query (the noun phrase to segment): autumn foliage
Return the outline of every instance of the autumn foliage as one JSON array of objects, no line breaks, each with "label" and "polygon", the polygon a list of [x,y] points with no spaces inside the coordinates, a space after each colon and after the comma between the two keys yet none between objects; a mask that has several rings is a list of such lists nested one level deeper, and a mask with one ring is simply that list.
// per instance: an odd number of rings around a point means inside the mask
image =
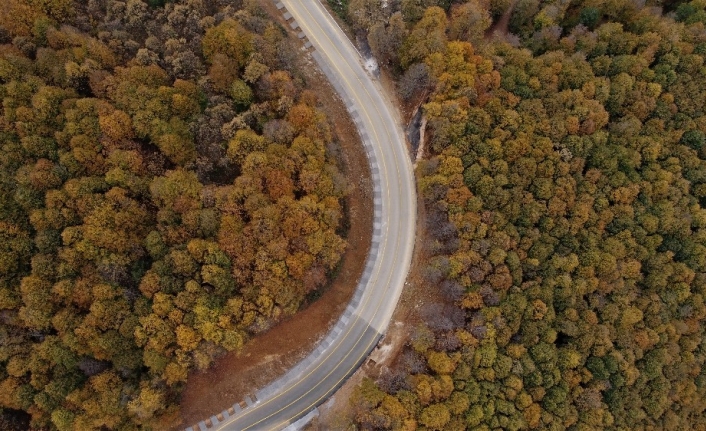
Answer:
[{"label": "autumn foliage", "polygon": [[293,42],[253,1],[238,9],[215,1],[146,2],[140,1],[10,1],[0,8],[0,326],[0,429],[14,421],[32,429],[86,430],[97,429],[166,429],[178,423],[177,400],[191,369],[206,369],[216,355],[239,349],[248,338],[298,310],[309,294],[321,288],[336,266],[346,245],[341,233],[346,184],[328,150],[333,141],[328,122],[299,69]]},{"label": "autumn foliage", "polygon": [[566,2],[518,0],[509,19],[510,36],[491,39],[465,26],[469,21],[488,27],[496,2],[402,1],[370,29],[371,47],[389,58],[378,29],[398,26],[396,12],[405,18],[398,63],[389,65],[404,98],[423,98],[423,112],[428,122],[428,159],[418,164],[419,190],[426,208],[429,264],[423,271],[429,289],[440,289],[442,304],[426,304],[420,314],[426,323],[417,328],[392,369],[358,387],[351,420],[361,429],[498,430],[634,430],[639,429],[706,430],[706,304],[706,209],[706,139],[706,40],[704,3],[697,1],[660,7],[655,2]]}]

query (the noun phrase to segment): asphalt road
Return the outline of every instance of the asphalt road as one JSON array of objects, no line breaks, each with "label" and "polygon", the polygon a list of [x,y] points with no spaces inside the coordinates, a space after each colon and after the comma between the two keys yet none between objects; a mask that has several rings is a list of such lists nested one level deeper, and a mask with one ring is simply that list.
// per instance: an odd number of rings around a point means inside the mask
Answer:
[{"label": "asphalt road", "polygon": [[227,430],[278,430],[286,427],[304,416],[334,393],[365,359],[385,332],[402,291],[409,270],[415,239],[416,193],[411,164],[401,128],[393,114],[392,104],[386,99],[378,83],[367,73],[355,48],[318,0],[281,0],[284,5],[315,49],[315,57],[339,92],[352,114],[369,156],[374,185],[374,225],[373,244],[363,277],[351,303],[328,338],[298,366],[272,385],[259,393],[257,402],[215,425],[214,429]]}]

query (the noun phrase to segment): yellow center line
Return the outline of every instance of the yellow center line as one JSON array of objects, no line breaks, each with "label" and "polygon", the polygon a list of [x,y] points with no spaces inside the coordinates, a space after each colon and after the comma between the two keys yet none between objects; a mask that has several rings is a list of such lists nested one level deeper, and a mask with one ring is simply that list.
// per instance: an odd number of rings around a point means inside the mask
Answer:
[{"label": "yellow center line", "polygon": [[[291,406],[314,390],[315,386],[293,401],[280,409],[246,428],[246,430],[268,419],[287,408]],[[287,423],[300,414],[308,411],[320,402],[328,393],[328,391],[316,400],[312,404],[296,413],[288,419],[279,423],[274,429],[278,429],[283,424]],[[341,383],[356,366],[358,362],[363,356],[367,354],[367,350],[372,344],[372,340],[366,346],[364,353],[359,356],[352,367],[350,367],[344,375],[339,379],[334,387]],[[364,105],[357,96],[354,96],[361,106],[361,110],[363,111],[369,122],[372,126],[373,123]],[[334,67],[344,81],[348,84],[349,88],[353,88],[345,76],[334,62],[332,62]],[[346,58],[339,50],[334,41],[327,37],[319,24],[319,26],[324,35],[334,47],[338,53],[342,58]],[[372,325],[368,322],[364,331],[358,338],[354,345],[358,344],[367,330]],[[395,163],[398,187],[400,183],[400,178],[399,165]],[[392,276],[392,272],[389,273],[388,279],[385,285],[385,293],[389,290],[390,280]],[[372,97],[365,87],[360,79],[356,76],[357,79],[372,102]],[[372,317],[371,321],[376,317],[382,302],[380,301],[377,305]],[[321,380],[322,382],[332,374],[336,369],[334,368]],[[380,143],[376,130],[373,126],[373,133],[375,134],[376,142]],[[389,142],[391,142],[389,131],[386,127],[385,131]],[[398,248],[400,236],[398,235],[396,239],[395,249]],[[392,268],[397,261],[398,255],[395,253]],[[309,37],[318,40],[314,34],[309,31]],[[313,24],[317,22],[307,10],[307,13],[312,19]],[[373,103],[378,115],[380,114],[377,104]],[[388,187],[386,191],[389,203],[389,198],[390,192]],[[380,162],[385,166],[384,156]],[[386,226],[386,231],[389,231],[389,222]],[[351,352],[349,352],[343,358],[347,358]],[[310,29],[308,25],[304,24],[307,29]],[[317,369],[321,364],[314,369]],[[366,297],[366,304],[368,299]]]},{"label": "yellow center line", "polygon": [[[284,395],[299,385],[299,382],[298,382],[271,398],[254,408],[246,410],[242,415],[233,419],[241,419],[251,413],[263,407]],[[246,428],[245,430],[249,429],[263,421],[269,419],[269,418],[290,406],[303,397],[309,394],[316,387],[314,387],[298,398],[291,403],[279,410],[271,414]],[[350,324],[348,329],[345,335],[341,339],[342,342],[353,329],[355,323],[360,319],[360,315],[356,314],[355,320]],[[317,366],[304,376],[300,381],[301,381],[308,377],[321,367],[325,362],[326,362],[325,360],[320,362]],[[349,88],[354,88],[341,72],[334,62],[333,66],[339,74],[344,81],[348,84]],[[336,352],[342,343],[340,341],[328,354],[326,357],[327,359]],[[370,124],[372,124],[372,120],[363,106],[359,99],[356,97],[360,105]],[[365,332],[371,325],[368,323],[363,333],[359,336],[354,345],[358,343],[361,339]],[[392,276],[392,273],[389,274],[388,280],[385,286],[385,293],[389,287],[389,281]],[[376,272],[375,277],[371,277],[371,281],[375,280],[379,275],[381,268],[378,268]],[[375,134],[376,142],[380,142],[377,132],[373,127],[373,133]],[[379,302],[373,315],[373,319],[379,310],[381,303]],[[382,256],[386,245],[381,243],[381,251],[379,255]],[[399,176],[399,168],[400,167],[396,166],[397,174],[397,180],[399,185],[400,174]],[[368,295],[365,300],[365,303],[362,305],[367,305],[371,295]],[[378,114],[381,114],[376,104],[373,104]],[[372,101],[372,98],[366,88],[364,88],[368,96]],[[385,228],[386,232],[389,231],[389,223],[387,223]],[[389,187],[386,191],[389,203],[389,192],[390,194]],[[380,161],[386,168],[384,157]],[[390,140],[389,131],[385,129],[389,141]],[[397,263],[397,255],[395,255],[393,263]],[[336,369],[334,368],[324,379],[330,375]],[[396,241],[396,245],[400,244],[399,243],[399,235]],[[345,58],[341,52],[336,49],[341,56]],[[329,39],[329,42],[336,46],[334,42]],[[363,85],[359,78],[355,78]],[[368,347],[373,343],[368,343]],[[309,407],[303,411],[307,411],[310,407]],[[312,20],[315,22],[317,20]],[[310,27],[304,25],[308,28]],[[338,381],[340,382],[342,379]],[[309,36],[312,37],[316,36]]]}]

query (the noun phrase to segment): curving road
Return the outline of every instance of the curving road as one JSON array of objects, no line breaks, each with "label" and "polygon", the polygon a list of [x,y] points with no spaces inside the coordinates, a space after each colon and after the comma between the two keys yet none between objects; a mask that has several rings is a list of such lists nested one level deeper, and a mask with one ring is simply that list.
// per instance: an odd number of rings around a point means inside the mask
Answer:
[{"label": "curving road", "polygon": [[242,410],[239,405],[210,419],[217,430],[277,430],[286,427],[306,415],[333,394],[358,367],[377,344],[388,325],[403,288],[410,265],[415,238],[416,196],[411,164],[401,129],[392,113],[394,108],[384,96],[378,84],[366,73],[358,52],[318,0],[282,0],[279,8],[284,7],[294,20],[290,24],[292,28],[300,27],[315,49],[313,55],[341,96],[355,121],[369,157],[374,186],[374,223],[373,242],[364,273],[352,301],[329,335],[318,348],[287,374],[256,394],[257,400],[246,399],[248,406]]}]

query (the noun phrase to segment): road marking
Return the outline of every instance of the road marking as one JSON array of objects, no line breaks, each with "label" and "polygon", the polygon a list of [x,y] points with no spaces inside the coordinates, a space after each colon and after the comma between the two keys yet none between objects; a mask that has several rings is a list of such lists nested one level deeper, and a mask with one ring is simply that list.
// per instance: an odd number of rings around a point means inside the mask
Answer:
[{"label": "road marking", "polygon": [[[298,398],[284,407],[253,424],[243,429],[246,430],[268,419],[292,405],[316,388],[316,386],[310,389]],[[315,403],[291,417],[285,421],[280,423],[276,428],[291,421],[295,417],[315,406],[323,397],[321,397],[315,401]],[[334,62],[332,62],[334,69],[335,67],[343,80],[348,84],[349,88],[353,88],[346,78],[344,74],[342,74]],[[365,108],[365,104],[360,103],[362,109],[367,117],[370,124],[374,124],[370,118]],[[397,172],[397,185],[400,186],[400,178],[399,167],[396,163],[395,167]],[[381,302],[378,302],[376,309],[372,316],[371,320],[377,316]],[[392,273],[391,272],[385,285],[385,293],[389,288],[389,282],[392,277]],[[334,387],[337,387],[343,379],[347,377],[352,368],[347,372],[342,379],[340,379]],[[384,128],[388,138],[388,142],[393,142],[390,138],[389,129]],[[381,143],[378,136],[375,127],[373,127],[373,132],[376,136],[378,143]],[[361,335],[353,346],[356,346],[365,333],[365,329]],[[309,40],[319,40],[312,33],[309,37]],[[363,86],[364,90],[372,102],[374,100],[367,91],[367,89]],[[321,381],[324,381],[327,377],[331,375],[336,368],[335,368],[325,376]],[[354,366],[357,366],[358,362],[364,356],[360,355],[357,359]],[[369,343],[366,347],[364,354],[367,354],[368,347],[370,347],[373,343]],[[307,9],[307,13],[312,18],[312,22],[317,22]],[[395,250],[399,244],[399,237],[398,235],[395,242],[396,244]],[[367,322],[366,328],[370,328],[372,322]],[[310,24],[305,22],[304,26],[308,29]],[[397,262],[397,254],[395,254],[393,262]],[[336,50],[338,50],[336,44],[329,40],[334,46]],[[377,104],[373,103],[378,113],[380,113],[377,108]],[[343,357],[346,358],[350,355],[350,351]],[[338,52],[344,60],[345,58],[339,50]],[[390,192],[388,187],[386,191],[388,196]],[[384,157],[381,163],[385,166]],[[326,391],[325,397],[327,396],[329,391]],[[360,82],[360,80],[356,75],[356,79]],[[356,99],[360,102],[356,94]],[[380,209],[382,209],[382,205],[380,205]],[[367,301],[369,298],[366,298],[366,303]]]},{"label": "road marking", "polygon": [[[355,343],[354,346],[358,344],[367,329],[372,327],[371,322],[377,315],[381,303],[379,301],[370,321],[366,322],[366,328],[358,339]],[[288,388],[284,391],[271,399],[267,400],[262,404],[263,406],[296,387],[299,382],[295,382],[295,384]],[[278,413],[284,409],[291,406],[294,403],[290,403],[282,409],[281,409],[265,418],[252,425],[247,428],[249,428],[269,418]],[[339,70],[334,61],[332,66],[337,69],[342,78],[344,79],[350,88],[354,88],[343,74],[340,73],[340,68]],[[365,108],[365,104],[361,103],[361,105],[370,124],[374,126],[374,124],[367,112]],[[400,187],[400,179],[399,166],[395,165],[397,176],[397,186]],[[389,285],[393,274],[391,272],[388,277],[387,283],[385,285],[385,292],[389,289]],[[378,143],[382,143],[377,135],[377,131],[375,127],[373,127],[373,132],[375,135]],[[307,377],[313,373],[317,369],[326,361],[324,360],[313,370],[305,377]],[[370,99],[371,102],[375,101],[365,87],[364,89]],[[385,130],[389,142],[391,142],[389,131],[386,127]],[[312,388],[303,395],[298,398],[295,402],[302,398],[304,396],[311,392]],[[399,236],[397,236],[395,243],[397,249],[399,245]],[[342,343],[339,343],[333,350],[329,356],[339,347]],[[377,111],[378,109],[378,114],[380,113],[376,103],[372,103]],[[397,254],[395,254],[393,258],[393,263],[397,261]],[[329,39],[329,42],[333,44],[334,48],[337,49],[336,44]],[[386,191],[389,199],[390,190],[388,186]],[[365,354],[367,354],[367,349],[373,343],[369,343],[366,347],[366,351]],[[353,352],[347,352],[344,358],[346,358]],[[372,295],[369,295],[366,299],[366,303],[367,303]],[[374,152],[373,153],[373,158],[371,158],[372,163],[375,161]],[[380,274],[380,268],[376,268],[378,269],[376,277]],[[357,94],[354,94],[355,98],[360,102],[360,100],[357,96]],[[375,280],[368,280],[368,285],[374,281]],[[380,162],[384,165],[386,164],[384,159]],[[356,321],[362,316],[356,315]],[[345,59],[346,57],[342,55],[340,51],[337,52]],[[357,75],[356,78],[362,84],[359,77]],[[340,91],[344,95],[348,94],[344,91]],[[245,412],[245,414],[249,413],[250,411],[254,411],[254,409]],[[385,223],[386,228],[386,232],[388,231],[387,226],[389,225]],[[352,324],[348,332],[348,334],[353,327]],[[347,335],[342,338],[341,341],[345,340]],[[356,365],[358,361],[362,356],[361,356],[356,360]],[[307,14],[311,15],[307,9]],[[383,205],[379,205],[380,210]],[[327,377],[332,373],[330,373],[325,377]],[[387,246],[384,244],[383,248]],[[298,416],[301,412],[297,413]],[[380,147],[380,148],[382,152],[382,147]],[[327,39],[329,38],[324,35]],[[308,25],[304,24],[306,25],[308,29]],[[380,250],[375,250],[378,252]],[[375,253],[376,255],[379,253]],[[366,263],[366,267],[368,266]]]}]

